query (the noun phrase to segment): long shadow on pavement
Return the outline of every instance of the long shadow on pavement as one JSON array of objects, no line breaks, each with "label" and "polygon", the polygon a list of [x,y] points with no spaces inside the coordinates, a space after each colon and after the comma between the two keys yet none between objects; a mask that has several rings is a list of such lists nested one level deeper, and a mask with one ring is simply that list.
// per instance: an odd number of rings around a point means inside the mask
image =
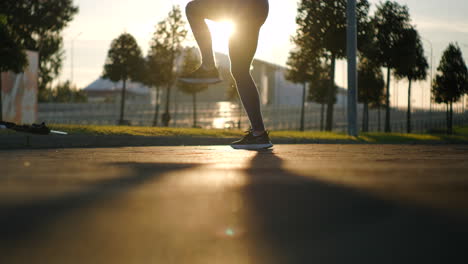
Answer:
[{"label": "long shadow on pavement", "polygon": [[44,230],[48,225],[52,225],[57,219],[79,209],[88,207],[100,201],[111,199],[124,193],[132,190],[150,181],[158,180],[167,172],[193,168],[199,165],[194,164],[169,164],[147,163],[120,163],[115,164],[124,168],[133,168],[132,172],[122,177],[108,179],[99,181],[92,185],[83,187],[81,191],[72,192],[46,199],[42,199],[20,204],[9,204],[0,206],[0,245],[4,243],[8,244],[15,240],[21,239],[32,236],[37,231]]},{"label": "long shadow on pavement", "polygon": [[[466,224],[440,212],[416,206],[383,199],[353,188],[331,184],[297,174],[286,169],[285,162],[273,152],[257,152],[246,169],[240,172],[248,178],[245,186],[222,190],[228,192],[239,192],[242,199],[245,230],[241,236],[235,239],[247,245],[250,263],[323,263],[462,263],[467,257],[468,233]],[[0,207],[0,244],[7,244],[13,240],[34,237],[35,231],[42,230],[64,216],[76,210],[91,206],[100,201],[106,201],[154,181],[158,181],[167,172],[176,172],[193,169],[203,164],[135,163],[119,163],[115,165],[131,169],[132,173],[123,178],[116,178],[101,181],[78,192],[20,205],[12,205],[8,207]],[[183,209],[171,209],[182,211],[203,199],[195,199],[188,195],[180,198],[175,205],[184,205]],[[193,235],[208,236],[208,241],[213,244],[221,244],[205,232],[195,229]],[[223,214],[208,213],[204,216],[213,218]],[[169,251],[171,258],[176,258],[177,251]],[[222,191],[218,198],[229,199]],[[212,203],[216,206],[221,205],[223,201]],[[169,236],[177,233],[166,230]],[[193,217],[188,213],[179,215]],[[220,208],[209,208],[211,212]],[[36,236],[34,241],[41,241]],[[205,247],[201,242],[199,247]],[[115,252],[116,257],[121,252]]]},{"label": "long shadow on pavement", "polygon": [[253,263],[419,263],[460,263],[467,260],[468,233],[466,225],[459,219],[452,219],[448,215],[428,209],[384,200],[351,188],[330,184],[292,173],[284,168],[283,160],[270,151],[257,153],[246,172],[250,182],[242,192],[248,212],[248,221],[254,233],[250,233]]}]

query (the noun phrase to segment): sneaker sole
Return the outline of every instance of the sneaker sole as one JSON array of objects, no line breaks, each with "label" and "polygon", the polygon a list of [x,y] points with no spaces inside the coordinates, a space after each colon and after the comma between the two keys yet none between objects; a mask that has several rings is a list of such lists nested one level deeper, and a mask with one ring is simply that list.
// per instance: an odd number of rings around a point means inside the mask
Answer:
[{"label": "sneaker sole", "polygon": [[216,84],[222,82],[223,80],[219,78],[205,78],[201,79],[191,78],[179,78],[179,81],[182,82],[190,84]]},{"label": "sneaker sole", "polygon": [[232,148],[235,149],[254,150],[267,149],[274,147],[273,146],[273,144],[269,143],[270,144],[258,144],[240,145],[231,145]]}]

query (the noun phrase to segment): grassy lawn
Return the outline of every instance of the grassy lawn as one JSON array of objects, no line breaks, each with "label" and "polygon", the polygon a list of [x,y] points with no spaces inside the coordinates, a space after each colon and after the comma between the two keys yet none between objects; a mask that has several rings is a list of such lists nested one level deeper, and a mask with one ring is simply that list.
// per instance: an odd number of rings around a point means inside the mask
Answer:
[{"label": "grassy lawn", "polygon": [[[393,133],[389,134],[381,133],[363,133],[357,138],[342,133],[311,131],[302,132],[296,131],[271,131],[271,138],[278,138],[302,140],[327,140],[334,141],[338,140],[359,143],[433,143],[441,142],[462,143],[468,143],[468,127],[459,127],[455,129],[455,135],[433,134],[407,134]],[[178,136],[201,137],[238,137],[243,135],[243,132],[238,130],[226,130],[183,128],[140,127],[112,126],[93,126],[71,125],[51,125],[52,129],[66,131],[72,134],[112,135],[156,136]]]},{"label": "grassy lawn", "polygon": [[207,129],[185,128],[146,127],[128,126],[108,126],[86,125],[50,125],[51,129],[68,132],[70,134],[80,134],[103,135],[121,135],[144,136],[186,136],[209,137],[236,137],[242,134],[242,132],[237,130],[211,130]]},{"label": "grassy lawn", "polygon": [[357,138],[366,143],[396,144],[427,143],[468,143],[468,134],[462,135],[458,134],[454,135],[432,134],[406,134],[392,133],[388,134],[382,133],[364,133]]},{"label": "grassy lawn", "polygon": [[[245,132],[238,130],[203,129],[191,128],[174,128],[152,127],[115,126],[104,126],[82,125],[50,125],[51,129],[65,131],[71,134],[109,135],[122,135],[145,136],[179,136],[202,137],[215,137],[219,138],[234,137],[241,137]],[[302,132],[296,131],[273,131],[269,134],[275,138],[304,139],[317,139],[340,140],[356,140],[355,138],[339,133],[311,131]]]},{"label": "grassy lawn", "polygon": [[[408,134],[392,133],[388,134],[382,133],[363,133],[358,137],[351,137],[342,133],[311,131],[302,132],[294,131],[272,131],[270,135],[274,139],[284,139],[326,142],[331,142],[336,141],[354,143],[372,143],[395,144],[405,143],[409,144],[414,143],[468,143],[468,127],[456,127],[454,135],[434,134]],[[242,136],[244,132],[237,130],[226,130],[183,128],[140,127],[120,126],[75,125],[50,125],[51,129],[65,131],[71,134],[106,135],[148,136],[152,136],[161,137],[165,136],[170,137],[174,136],[187,137],[215,137],[219,138],[234,137],[234,138]],[[14,134],[15,132],[4,130],[0,130],[0,134]]]}]

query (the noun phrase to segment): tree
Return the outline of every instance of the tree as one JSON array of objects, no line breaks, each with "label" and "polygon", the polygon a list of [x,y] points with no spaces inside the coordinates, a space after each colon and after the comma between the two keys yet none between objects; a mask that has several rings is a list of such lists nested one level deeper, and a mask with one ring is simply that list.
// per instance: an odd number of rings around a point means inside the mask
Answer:
[{"label": "tree", "polygon": [[22,72],[25,66],[27,66],[27,58],[22,46],[18,44],[18,37],[11,30],[7,25],[6,18],[5,16],[0,15],[0,40],[1,38],[0,47],[0,108],[0,121],[3,121],[2,89],[2,72],[12,71],[16,73]]},{"label": "tree", "polygon": [[409,11],[407,7],[391,1],[387,1],[378,5],[372,21],[375,37],[374,41],[377,47],[375,57],[377,62],[382,66],[387,68],[386,110],[385,125],[385,132],[391,132],[390,121],[390,87],[391,71],[399,66],[397,62],[398,58],[399,50],[398,44],[403,36],[406,28],[411,28]]},{"label": "tree", "polygon": [[[320,130],[324,130],[324,105],[328,102],[327,98],[328,94],[330,79],[328,67],[329,67],[323,60],[319,49],[315,49],[311,47],[301,47],[300,44],[299,36],[293,39],[296,44],[297,49],[290,52],[287,64],[289,67],[286,77],[289,80],[296,83],[304,83],[304,90],[307,83],[309,83],[309,92],[306,96],[303,92],[302,109],[304,109],[304,104],[306,100],[315,102],[321,104],[321,109]],[[304,127],[304,114],[301,112],[301,131]],[[333,103],[337,102],[335,95]]]},{"label": "tree", "polygon": [[164,126],[168,126],[171,119],[170,113],[169,113],[171,89],[174,84],[176,75],[174,71],[176,60],[181,52],[182,48],[182,42],[186,39],[187,33],[184,20],[182,18],[182,14],[179,6],[173,6],[167,18],[157,24],[155,34],[154,32],[150,50],[150,55],[154,57],[158,62],[157,75],[161,77],[161,84],[166,85],[166,99],[165,112],[162,117],[162,122]]},{"label": "tree", "polygon": [[378,131],[381,132],[381,107],[385,105],[385,83],[383,80],[383,75],[381,69],[381,63],[376,58],[379,53],[379,49],[377,45],[377,40],[375,27],[375,23],[370,22],[367,29],[366,40],[360,44],[360,64],[358,67],[358,77],[359,81],[358,86],[358,101],[364,104],[363,115],[362,129],[364,133],[369,130],[368,126],[369,120],[368,113],[370,108],[377,108],[378,112],[378,117],[377,121],[378,125]]},{"label": "tree", "polygon": [[456,44],[451,43],[443,53],[439,66],[437,69],[438,72],[433,83],[432,92],[434,98],[437,103],[445,103],[447,106],[447,132],[451,135],[453,132],[453,103],[459,101],[462,95],[468,93],[468,72],[460,47]]},{"label": "tree", "polygon": [[164,77],[161,70],[159,70],[163,67],[163,63],[157,56],[159,55],[154,53],[154,50],[151,49],[148,53],[144,65],[144,74],[142,79],[143,83],[149,87],[152,87],[156,89],[156,93],[155,112],[153,120],[153,126],[158,126],[159,111],[160,105],[161,86],[164,84]]},{"label": "tree", "polygon": [[[323,131],[325,128],[324,122],[325,120],[325,104],[327,104],[328,100],[329,83],[330,83],[329,77],[325,77],[328,76],[328,71],[325,76],[318,79],[310,83],[309,87],[309,91],[308,100],[314,102],[315,102],[321,105],[320,116],[320,131]],[[334,96],[334,104],[337,102],[336,93]],[[337,89],[336,85],[334,89]]]},{"label": "tree", "polygon": [[286,79],[287,79],[295,83],[302,83],[303,85],[302,103],[301,110],[300,127],[300,131],[305,131],[305,111],[306,93],[307,83],[317,79],[317,75],[319,75],[320,63],[321,65],[320,57],[317,49],[312,50],[312,49],[304,47],[302,49],[298,47],[302,36],[298,32],[298,36],[292,39],[296,44],[296,50],[292,50],[289,55],[287,62],[288,67],[288,71],[286,73]]},{"label": "tree", "polygon": [[399,78],[407,78],[409,83],[408,88],[408,96],[407,119],[407,133],[412,133],[411,120],[411,90],[413,81],[422,80],[426,79],[429,66],[427,60],[424,55],[424,49],[418,32],[413,28],[408,29],[405,29],[402,37],[397,45],[400,51],[396,63],[398,66],[395,71],[395,75]]},{"label": "tree", "polygon": [[[197,115],[196,98],[196,94],[208,88],[208,85],[197,84],[179,83],[178,88],[183,92],[192,95],[193,111],[193,127],[196,128],[197,126]],[[185,54],[183,67],[182,72],[183,74],[192,72],[194,70],[200,65],[200,61],[196,54],[194,54],[193,49],[187,49]]]},{"label": "tree", "polygon": [[[336,60],[346,57],[346,32],[347,22],[346,18],[347,0],[302,0],[299,5],[297,18],[296,19],[298,26],[298,35],[303,36],[300,47],[314,47],[321,50],[321,52],[330,64],[330,80],[327,98],[327,115],[326,130],[331,131],[333,127],[333,120],[334,100],[336,92],[335,77],[335,68]],[[357,0],[358,40],[361,43],[365,39],[368,26],[368,18],[369,4],[367,0]]]},{"label": "tree", "polygon": [[126,123],[124,120],[124,114],[126,90],[126,84],[127,80],[140,81],[142,80],[141,75],[143,63],[144,64],[141,50],[133,36],[127,33],[123,33],[117,38],[112,41],[104,67],[103,78],[108,79],[114,82],[123,81],[123,84],[121,96],[121,103],[119,124],[122,125]]},{"label": "tree", "polygon": [[5,14],[7,23],[18,37],[18,44],[28,50],[38,51],[39,55],[39,78],[38,80],[39,92],[43,91],[58,75],[62,66],[62,62],[64,54],[63,49],[63,39],[61,35],[62,31],[78,12],[78,7],[73,5],[73,0],[54,0],[42,1],[20,0],[5,0],[0,2],[0,14]]},{"label": "tree", "polygon": [[363,103],[363,111],[362,132],[369,132],[369,106],[381,107],[382,100],[384,96],[384,92],[385,84],[383,75],[380,66],[374,62],[366,58],[362,58],[359,65],[358,74],[359,83],[358,92],[358,99],[360,103]]}]

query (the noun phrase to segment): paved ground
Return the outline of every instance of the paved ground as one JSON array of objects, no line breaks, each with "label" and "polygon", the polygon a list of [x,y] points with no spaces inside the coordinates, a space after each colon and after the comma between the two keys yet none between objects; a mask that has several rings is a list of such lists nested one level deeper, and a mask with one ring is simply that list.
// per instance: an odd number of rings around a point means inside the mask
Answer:
[{"label": "paved ground", "polygon": [[160,147],[0,151],[0,263],[266,263],[468,263],[468,146],[330,145],[281,145],[268,152],[234,151],[227,147]]}]

